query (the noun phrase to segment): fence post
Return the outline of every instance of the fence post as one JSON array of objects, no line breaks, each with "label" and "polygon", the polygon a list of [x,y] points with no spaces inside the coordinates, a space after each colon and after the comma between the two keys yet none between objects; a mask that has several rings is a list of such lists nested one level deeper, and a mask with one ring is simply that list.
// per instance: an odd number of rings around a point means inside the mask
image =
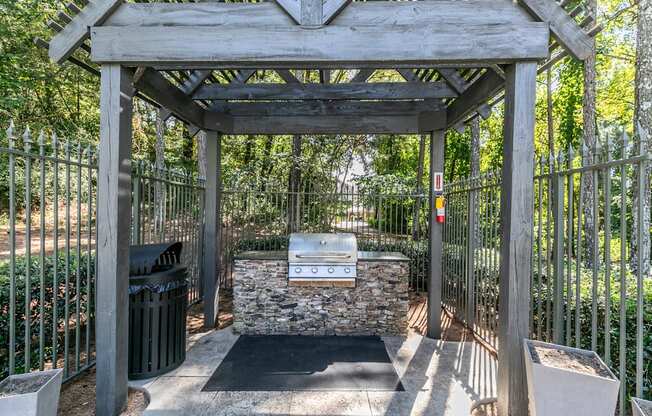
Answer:
[{"label": "fence post", "polygon": [[142,177],[141,162],[135,162],[135,166],[133,179],[132,208],[132,216],[133,220],[132,229],[132,244],[141,244],[141,237],[140,233],[141,227],[141,214],[140,210],[141,202],[141,193]]},{"label": "fence post", "polygon": [[475,315],[475,272],[474,263],[475,259],[476,227],[476,192],[475,188],[476,182],[476,178],[472,178],[469,182],[469,190],[467,198],[467,213],[468,217],[467,228],[467,255],[466,270],[467,292],[467,297],[466,318],[468,327],[472,329],[474,327]]},{"label": "fence post", "polygon": [[557,165],[553,159],[550,164],[550,174],[553,179],[552,183],[554,195],[552,199],[553,205],[552,209],[554,226],[554,284],[553,309],[553,342],[560,344],[564,344],[563,317],[563,288],[564,278],[563,274],[564,226],[564,191],[562,174],[558,173]]}]

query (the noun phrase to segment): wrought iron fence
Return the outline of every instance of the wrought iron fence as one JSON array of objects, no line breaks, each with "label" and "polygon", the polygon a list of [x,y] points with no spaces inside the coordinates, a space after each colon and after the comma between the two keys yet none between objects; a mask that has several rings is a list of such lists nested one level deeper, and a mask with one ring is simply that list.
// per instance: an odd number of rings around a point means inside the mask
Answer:
[{"label": "wrought iron fence", "polygon": [[306,182],[301,185],[298,192],[289,192],[286,185],[272,184],[258,188],[236,189],[224,189],[222,201],[222,244],[223,266],[221,276],[221,287],[230,287],[232,283],[232,260],[234,253],[249,250],[279,250],[287,248],[289,232],[347,232],[357,234],[359,250],[378,251],[391,251],[404,253],[411,259],[410,288],[416,291],[426,291],[429,262],[428,258],[427,223],[427,197],[421,194],[394,192],[390,189],[382,194],[366,192],[351,184],[341,184],[325,189],[316,184]]},{"label": "wrought iron fence", "polygon": [[[81,146],[42,132],[36,139],[27,129],[19,138],[12,124],[0,139],[0,227],[6,238],[0,239],[0,359],[0,378],[10,374],[55,367],[64,369],[65,379],[70,379],[94,363],[94,327],[96,247],[97,163],[95,146]],[[133,244],[173,240],[184,241],[183,257],[190,270],[191,301],[200,300],[198,287],[203,213],[203,184],[182,172],[154,168],[143,162],[136,162],[133,172]]]},{"label": "wrought iron fence", "polygon": [[[534,227],[533,231],[531,333],[532,338],[596,350],[621,379],[620,414],[625,414],[629,396],[648,397],[652,395],[652,361],[649,357],[652,346],[652,278],[649,267],[650,259],[641,263],[639,251],[650,239],[650,208],[652,195],[643,192],[650,180],[651,157],[643,151],[643,144],[626,140],[627,136],[591,151],[576,152],[572,150],[548,159],[537,161],[534,176]],[[500,173],[494,172],[451,184],[446,188],[448,218],[444,231],[444,277],[442,298],[446,308],[475,331],[478,336],[495,348],[499,347],[497,338],[499,293],[498,288],[500,257]]]}]

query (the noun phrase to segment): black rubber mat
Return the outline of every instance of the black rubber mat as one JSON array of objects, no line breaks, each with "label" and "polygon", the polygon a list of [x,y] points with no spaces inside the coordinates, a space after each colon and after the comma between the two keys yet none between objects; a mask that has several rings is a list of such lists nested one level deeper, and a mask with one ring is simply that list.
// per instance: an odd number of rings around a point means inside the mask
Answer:
[{"label": "black rubber mat", "polygon": [[202,391],[351,391],[360,390],[383,391],[404,391],[403,387],[387,353],[383,341],[378,337],[346,337],[260,336],[241,336],[204,387]]}]

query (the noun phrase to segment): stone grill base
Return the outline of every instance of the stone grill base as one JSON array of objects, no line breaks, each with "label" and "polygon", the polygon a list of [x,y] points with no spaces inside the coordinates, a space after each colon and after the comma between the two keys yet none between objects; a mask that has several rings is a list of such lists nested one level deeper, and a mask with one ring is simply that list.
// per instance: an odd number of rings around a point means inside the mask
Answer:
[{"label": "stone grill base", "polygon": [[234,329],[238,334],[253,335],[402,335],[407,333],[408,293],[408,279],[409,265],[407,261],[358,261],[357,276],[355,288],[337,287],[309,287],[288,285],[288,262],[283,260],[257,259],[235,259],[234,264]]}]

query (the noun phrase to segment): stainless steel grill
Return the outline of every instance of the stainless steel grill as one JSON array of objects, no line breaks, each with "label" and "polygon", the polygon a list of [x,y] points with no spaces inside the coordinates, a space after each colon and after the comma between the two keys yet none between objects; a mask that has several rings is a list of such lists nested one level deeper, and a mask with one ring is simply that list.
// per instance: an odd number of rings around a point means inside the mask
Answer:
[{"label": "stainless steel grill", "polygon": [[295,233],[290,236],[288,253],[289,271],[290,280],[311,279],[353,279],[357,277],[357,241],[354,234]]}]

